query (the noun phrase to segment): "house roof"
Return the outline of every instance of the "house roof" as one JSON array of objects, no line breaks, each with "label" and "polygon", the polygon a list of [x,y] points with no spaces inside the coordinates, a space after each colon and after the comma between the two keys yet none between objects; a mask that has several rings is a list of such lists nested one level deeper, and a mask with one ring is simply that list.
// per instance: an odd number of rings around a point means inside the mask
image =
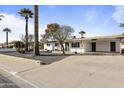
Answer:
[{"label": "house roof", "polygon": [[[96,40],[109,39],[124,39],[124,35],[120,34],[122,35],[118,35],[104,36],[99,36],[91,37],[77,38],[72,38],[66,39],[66,42],[71,41],[78,41],[85,40],[83,41],[88,40]],[[46,41],[47,43],[50,42],[48,43],[52,42],[56,42],[56,40],[52,41]]]},{"label": "house roof", "polygon": [[124,38],[124,35],[113,35],[109,36],[99,36],[91,37],[79,38],[67,39],[67,41],[74,40],[92,40],[105,39],[120,39]]}]

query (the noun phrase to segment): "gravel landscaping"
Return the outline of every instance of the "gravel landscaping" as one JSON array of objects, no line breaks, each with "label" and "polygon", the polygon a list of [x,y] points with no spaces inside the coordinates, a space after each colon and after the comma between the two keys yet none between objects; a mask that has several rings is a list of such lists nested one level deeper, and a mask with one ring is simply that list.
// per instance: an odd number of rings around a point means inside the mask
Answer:
[{"label": "gravel landscaping", "polygon": [[37,60],[41,60],[43,64],[45,63],[46,64],[50,64],[54,62],[56,62],[65,58],[69,56],[69,55],[56,54],[55,52],[54,54],[48,53],[40,53],[40,55],[38,56],[34,56],[33,52],[30,52],[23,54],[13,51],[8,51],[2,52],[4,51],[1,52],[0,50],[0,54],[2,54],[12,56],[24,58]]}]

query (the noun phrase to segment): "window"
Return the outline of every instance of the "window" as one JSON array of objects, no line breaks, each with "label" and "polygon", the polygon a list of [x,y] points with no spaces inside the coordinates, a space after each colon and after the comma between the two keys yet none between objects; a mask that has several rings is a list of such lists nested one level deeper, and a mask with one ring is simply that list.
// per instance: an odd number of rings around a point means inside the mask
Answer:
[{"label": "window", "polygon": [[59,46],[59,44],[57,43],[55,43],[55,46]]},{"label": "window", "polygon": [[71,45],[71,47],[75,48],[79,48],[80,47],[80,43],[78,42],[72,42]]},{"label": "window", "polygon": [[50,43],[47,43],[47,46],[50,46]]}]

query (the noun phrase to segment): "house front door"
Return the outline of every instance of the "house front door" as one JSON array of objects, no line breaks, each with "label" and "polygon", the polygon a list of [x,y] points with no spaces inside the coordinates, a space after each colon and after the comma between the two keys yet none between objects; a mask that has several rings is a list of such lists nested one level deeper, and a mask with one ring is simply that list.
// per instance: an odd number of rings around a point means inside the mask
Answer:
[{"label": "house front door", "polygon": [[92,42],[92,52],[95,52],[96,50],[96,43],[94,42]]},{"label": "house front door", "polygon": [[111,52],[115,52],[116,50],[116,42],[110,42],[110,50]]}]

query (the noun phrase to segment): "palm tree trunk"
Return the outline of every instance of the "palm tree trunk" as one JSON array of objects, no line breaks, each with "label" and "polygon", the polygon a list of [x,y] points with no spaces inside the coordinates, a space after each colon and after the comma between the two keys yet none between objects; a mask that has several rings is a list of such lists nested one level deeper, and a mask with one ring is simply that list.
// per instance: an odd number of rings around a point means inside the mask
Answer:
[{"label": "palm tree trunk", "polygon": [[6,32],[6,44],[7,46],[6,47],[8,48],[8,32]]},{"label": "palm tree trunk", "polygon": [[25,47],[25,51],[28,51],[28,18],[26,18],[26,22],[25,33],[26,40]]},{"label": "palm tree trunk", "polygon": [[39,40],[38,33],[38,5],[34,5],[34,37],[35,37],[34,41],[35,39],[34,44],[34,53],[35,55],[39,55],[39,42],[38,38]]}]

